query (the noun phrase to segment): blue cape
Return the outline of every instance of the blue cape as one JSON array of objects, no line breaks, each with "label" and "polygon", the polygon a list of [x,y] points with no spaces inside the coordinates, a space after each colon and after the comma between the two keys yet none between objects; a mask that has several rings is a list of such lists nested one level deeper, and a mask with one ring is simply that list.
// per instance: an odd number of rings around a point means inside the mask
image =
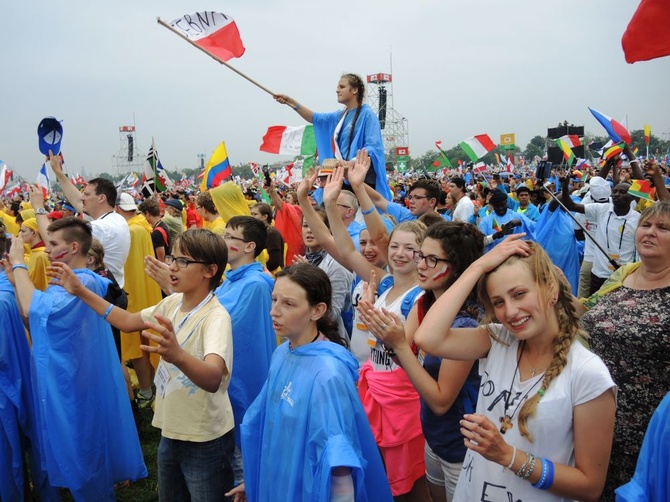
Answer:
[{"label": "blue cape", "polygon": [[281,500],[320,501],[330,500],[330,486],[331,470],[339,466],[351,467],[356,501],[391,501],[392,497],[379,452],[355,387],[358,365],[356,359],[343,347],[331,342],[315,342],[290,350],[288,341],[275,350],[267,381],[258,397],[247,411],[242,426],[242,439],[245,486],[249,502]]},{"label": "blue cape", "polygon": [[580,266],[580,260],[577,242],[574,232],[573,221],[567,213],[559,208],[553,212],[546,210],[542,212],[536,228],[535,239],[545,250],[552,260],[554,265],[560,268],[570,283],[573,294],[577,294],[579,282]]},{"label": "blue cape", "polygon": [[639,455],[634,475],[630,482],[620,487],[615,490],[617,502],[641,502],[666,501],[670,499],[670,393],[663,399],[651,418]]},{"label": "blue cape", "polygon": [[[535,235],[536,223],[527,218],[523,215],[508,209],[505,215],[501,216],[493,212],[482,218],[479,224],[479,229],[486,235],[490,235],[496,232],[493,227],[494,219],[500,226],[512,220],[519,219],[523,225],[514,228],[512,232],[513,234],[522,233],[527,233],[526,240],[535,240]],[[492,244],[487,245],[485,251],[489,251],[503,240],[503,238],[495,240]]]},{"label": "blue cape", "polygon": [[[33,345],[34,379],[40,414],[39,432],[43,449],[42,453],[51,484],[69,488],[76,500],[114,500],[114,483],[126,480],[136,480],[148,475],[143,459],[138,437],[110,326],[82,301],[66,292],[62,287],[50,285],[45,292],[35,291],[32,298],[29,317]],[[110,281],[86,269],[74,270],[84,285],[99,296],[104,296]]]},{"label": "blue cape", "polygon": [[[357,152],[362,148],[366,148],[370,157],[376,176],[376,183],[375,190],[388,200],[392,200],[392,194],[387,181],[384,148],[379,120],[370,106],[363,104],[357,120],[351,147],[348,152],[349,140],[349,134],[340,134],[338,138],[338,145],[343,156],[347,156],[346,160],[355,159]],[[334,112],[313,114],[313,126],[319,159],[334,158],[335,156],[332,145],[332,138],[344,111],[340,110]]]},{"label": "blue cape", "polygon": [[14,290],[5,273],[1,271],[0,276],[0,481],[0,500],[11,502],[24,500],[23,458],[27,448],[30,452],[33,491],[42,501],[61,500],[57,490],[50,486],[40,458],[39,438],[37,432],[37,419],[32,382],[30,372],[30,351],[26,335],[14,295]]},{"label": "blue cape", "polygon": [[233,369],[228,389],[228,393],[233,410],[236,430],[236,443],[240,446],[239,429],[245,412],[259,393],[267,377],[273,352],[276,347],[276,337],[269,314],[271,307],[271,297],[274,281],[270,276],[264,273],[261,265],[256,262],[226,272],[226,279],[215,292],[219,301],[228,312],[231,318],[233,343]]}]

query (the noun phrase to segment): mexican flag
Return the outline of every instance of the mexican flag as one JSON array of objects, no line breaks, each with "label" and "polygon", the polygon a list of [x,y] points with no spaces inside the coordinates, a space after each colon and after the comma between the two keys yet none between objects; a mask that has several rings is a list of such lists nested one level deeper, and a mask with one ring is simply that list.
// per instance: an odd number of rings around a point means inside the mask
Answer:
[{"label": "mexican flag", "polygon": [[473,162],[477,162],[478,160],[496,147],[495,143],[491,139],[486,133],[481,135],[476,135],[466,139],[460,143],[460,146],[463,150]]},{"label": "mexican flag", "polygon": [[314,133],[313,125],[304,125],[299,127],[281,126],[270,126],[263,137],[263,141],[260,147],[260,151],[271,153],[289,155],[295,156],[300,155],[308,157],[314,155],[316,151],[316,143]]}]

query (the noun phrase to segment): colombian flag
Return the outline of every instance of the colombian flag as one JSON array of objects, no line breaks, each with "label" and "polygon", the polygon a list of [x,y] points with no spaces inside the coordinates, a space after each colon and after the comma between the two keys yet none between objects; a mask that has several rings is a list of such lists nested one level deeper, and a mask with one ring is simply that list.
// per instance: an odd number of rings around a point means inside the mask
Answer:
[{"label": "colombian flag", "polygon": [[214,151],[204,171],[200,187],[201,192],[220,185],[226,178],[231,177],[232,171],[229,161],[226,147],[223,141]]}]

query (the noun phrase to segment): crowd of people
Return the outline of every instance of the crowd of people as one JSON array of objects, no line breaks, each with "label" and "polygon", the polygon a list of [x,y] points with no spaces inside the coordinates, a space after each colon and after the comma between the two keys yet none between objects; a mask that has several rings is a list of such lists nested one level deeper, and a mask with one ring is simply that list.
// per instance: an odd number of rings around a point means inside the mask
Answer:
[{"label": "crowd of people", "polygon": [[[170,191],[149,196],[119,191],[108,179],[94,178],[80,191],[64,174],[59,156],[50,155],[50,165],[63,191],[46,201],[40,186],[1,204],[0,341],[0,501],[59,500],[63,487],[77,500],[113,500],[120,487],[147,476],[134,417],[148,409],[161,436],[157,454],[159,501],[277,500],[398,501],[616,500],[668,500],[667,476],[667,409],[669,344],[670,254],[670,194],[664,165],[617,156],[581,173],[555,171],[549,179],[537,179],[534,169],[479,176],[470,171],[386,177],[379,122],[363,102],[365,87],[359,76],[346,74],[338,82],[337,95],[343,110],[317,114],[284,93],[274,97],[314,125],[321,163],[292,188],[268,180],[230,181],[204,192]],[[646,180],[656,189],[652,196],[631,191],[631,180]],[[268,190],[269,202],[260,201],[261,188]]]}]

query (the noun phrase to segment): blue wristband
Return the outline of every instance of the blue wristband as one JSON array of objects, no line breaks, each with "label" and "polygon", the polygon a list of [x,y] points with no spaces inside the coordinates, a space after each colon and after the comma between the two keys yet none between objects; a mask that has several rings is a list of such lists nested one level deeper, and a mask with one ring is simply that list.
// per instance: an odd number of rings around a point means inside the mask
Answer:
[{"label": "blue wristband", "polygon": [[110,303],[108,307],[102,316],[101,316],[103,320],[107,320],[106,319],[112,310],[114,306],[114,305]]},{"label": "blue wristband", "polygon": [[366,211],[361,210],[362,215],[365,216],[372,214],[375,209],[375,208],[374,204],[369,210],[364,210]]},{"label": "blue wristband", "polygon": [[541,489],[546,490],[550,489],[553,483],[554,477],[554,464],[551,460],[547,460],[548,466],[548,472],[546,480],[544,484],[541,488]]},{"label": "blue wristband", "polygon": [[17,264],[12,266],[12,271],[16,270],[17,269],[23,269],[27,271],[29,270],[27,266],[28,265],[22,264]]},{"label": "blue wristband", "polygon": [[297,103],[296,106],[292,107],[295,111],[298,111],[301,107],[300,103]]},{"label": "blue wristband", "polygon": [[543,489],[547,479],[548,469],[548,461],[544,458],[540,458],[542,468],[541,475],[537,483],[531,485],[534,487],[539,489]]}]

